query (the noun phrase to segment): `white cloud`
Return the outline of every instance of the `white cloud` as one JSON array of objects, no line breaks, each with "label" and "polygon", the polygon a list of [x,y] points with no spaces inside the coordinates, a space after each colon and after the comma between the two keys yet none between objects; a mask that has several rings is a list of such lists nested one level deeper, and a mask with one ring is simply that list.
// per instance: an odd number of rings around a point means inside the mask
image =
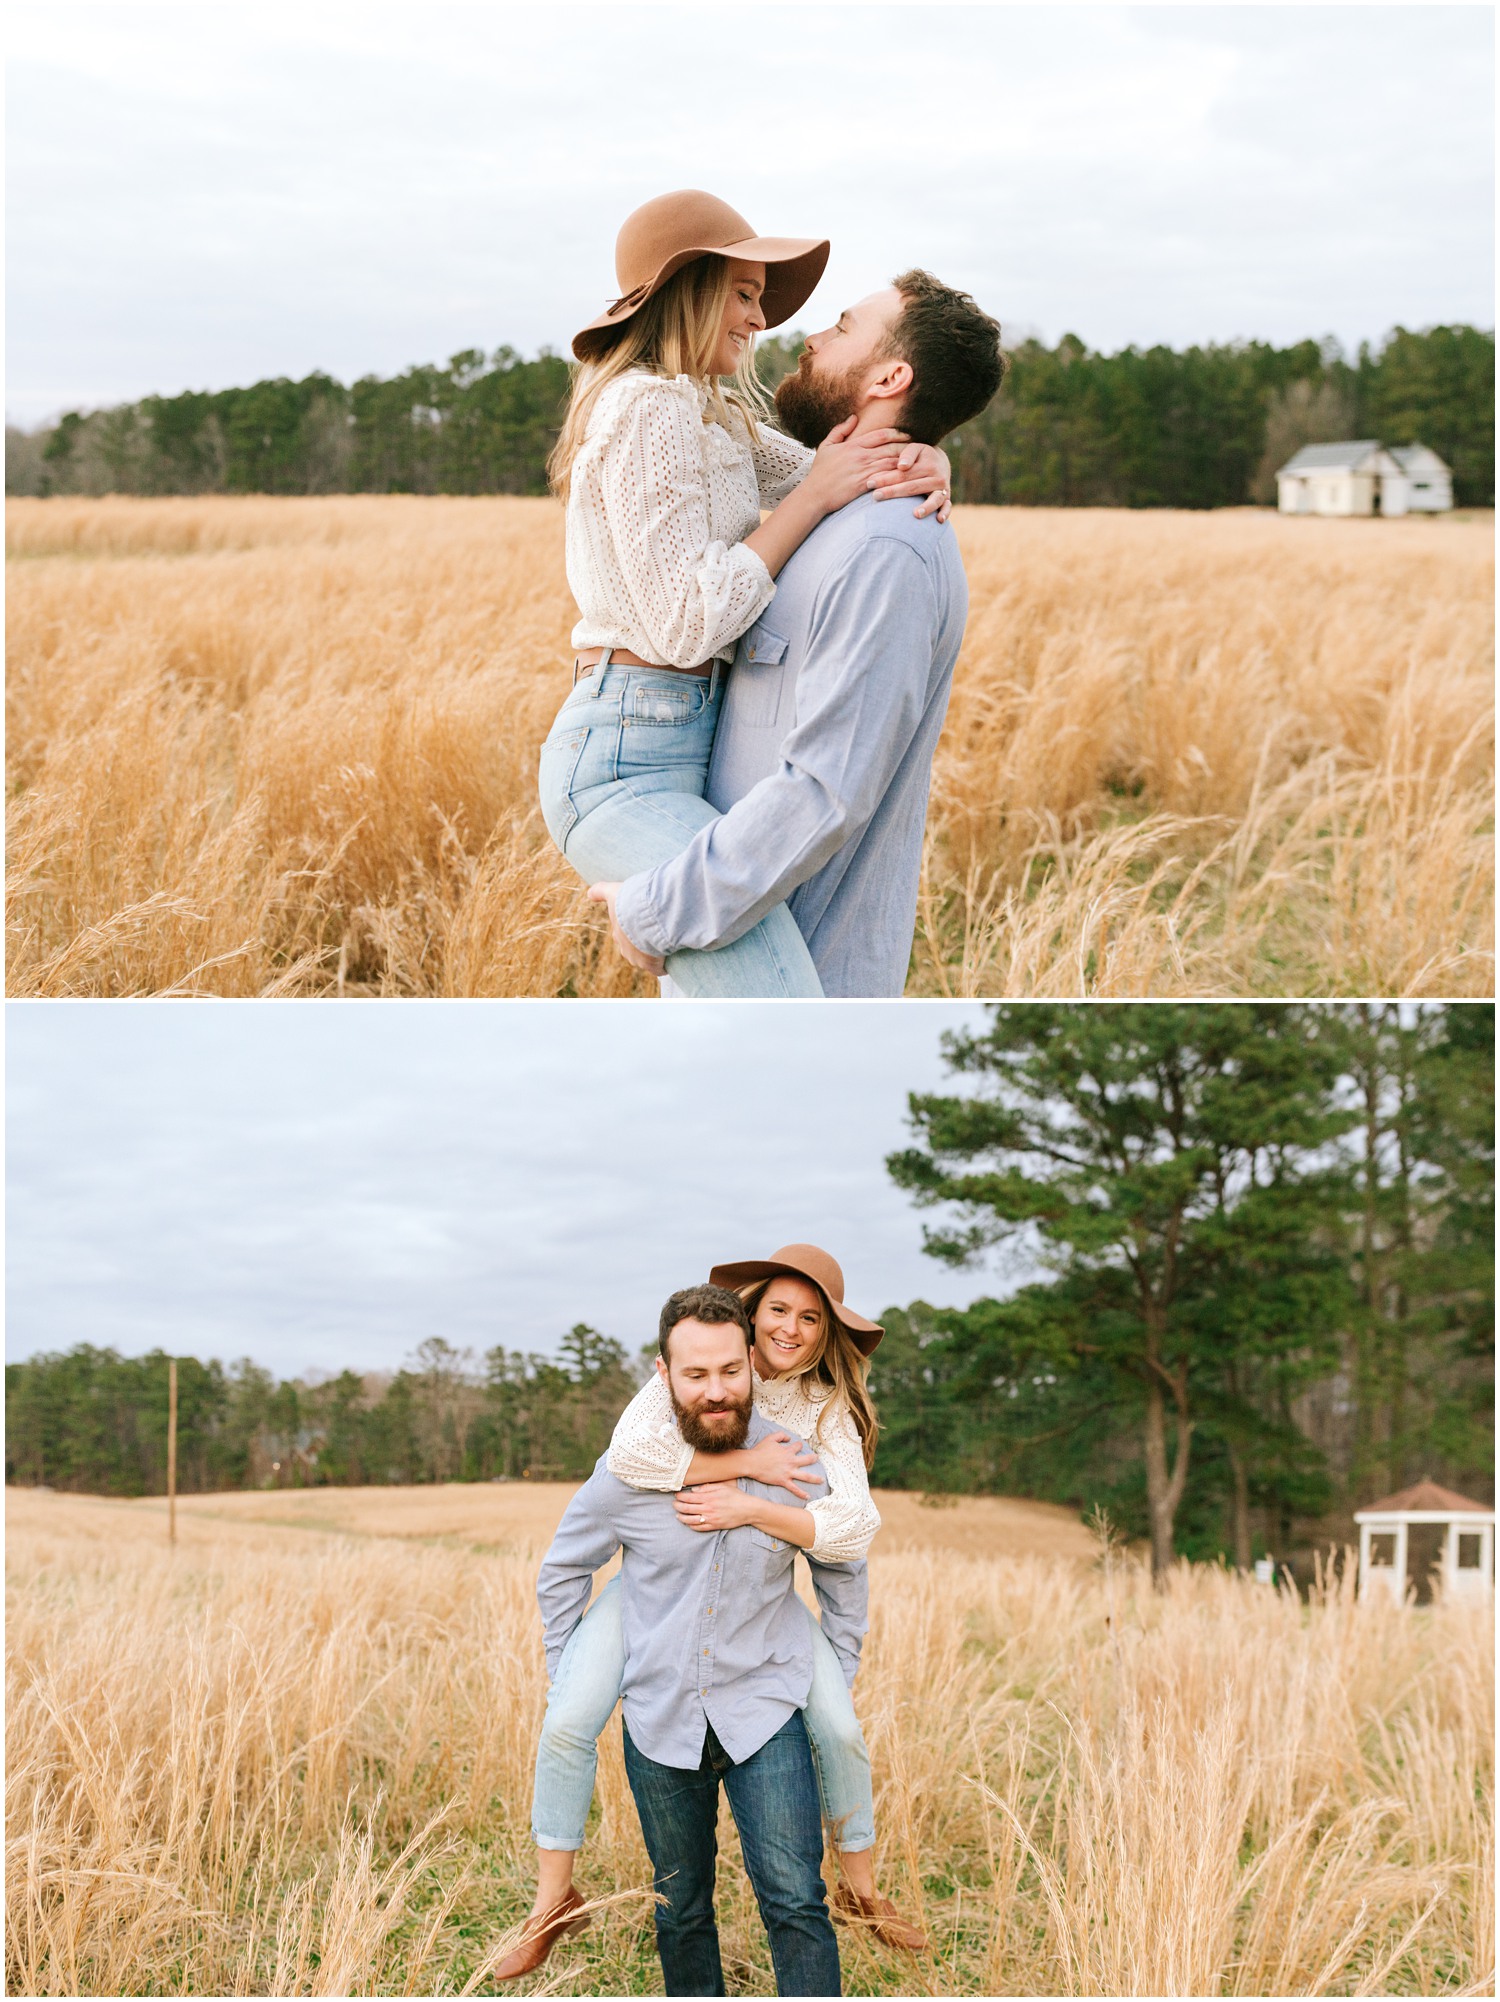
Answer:
[{"label": "white cloud", "polygon": [[348,380],[479,345],[561,346],[612,288],[612,237],[631,206],[670,185],[710,185],[761,228],[832,237],[830,274],[801,317],[810,327],[910,262],[930,263],[1012,323],[1079,332],[1096,345],[1338,333],[1351,344],[1394,323],[1492,317],[1492,19],[1488,9],[1449,7],[571,7],[423,6],[83,6],[55,0],[10,10],[10,412],[28,421],[61,406],[326,369]]},{"label": "white cloud", "polygon": [[809,1238],[827,1244],[844,1263],[852,1299],[870,1312],[917,1297],[964,1302],[996,1282],[936,1265],[921,1253],[920,1216],[884,1173],[884,1155],[905,1143],[906,1092],[942,1084],[941,1029],[984,1018],[973,1004],[736,1005],[717,1009],[604,1004],[121,1004],[12,1004],[7,1012],[9,1194],[7,1352],[12,1357],[89,1341],[136,1353],[153,1346],[228,1360],[245,1353],[278,1370],[396,1367],[429,1332],[465,1345],[547,1350],[580,1318],[637,1347],[650,1338],[661,1299],[717,1262]]}]

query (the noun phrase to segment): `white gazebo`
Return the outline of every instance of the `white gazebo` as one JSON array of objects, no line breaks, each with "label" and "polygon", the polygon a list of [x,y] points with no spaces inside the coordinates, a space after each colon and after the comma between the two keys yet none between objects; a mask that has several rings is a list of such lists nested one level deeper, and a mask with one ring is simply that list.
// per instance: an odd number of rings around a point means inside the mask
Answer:
[{"label": "white gazebo", "polygon": [[1446,1525],[1440,1572],[1442,1593],[1456,1597],[1488,1596],[1492,1590],[1495,1511],[1426,1480],[1355,1512],[1354,1519],[1360,1530],[1359,1596],[1384,1591],[1399,1604],[1406,1602],[1408,1533],[1411,1523]]}]

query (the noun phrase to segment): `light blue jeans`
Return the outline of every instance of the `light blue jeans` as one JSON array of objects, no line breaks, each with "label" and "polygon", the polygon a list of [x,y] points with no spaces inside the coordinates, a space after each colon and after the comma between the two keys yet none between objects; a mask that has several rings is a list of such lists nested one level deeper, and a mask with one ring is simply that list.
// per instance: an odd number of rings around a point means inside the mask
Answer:
[{"label": "light blue jeans", "polygon": [[[541,752],[538,786],[543,815],[554,841],[585,882],[618,881],[674,858],[700,828],[720,816],[703,796],[721,700],[720,668],[707,677],[666,669],[599,666],[577,683],[555,719]],[[742,938],[710,951],[678,950],[667,957],[667,971],[679,994],[695,998],[820,998],[823,990],[806,944],[785,905],[778,905]]]},{"label": "light blue jeans", "polygon": [[[574,1852],[582,1847],[597,1765],[596,1741],[619,1699],[625,1664],[618,1574],[602,1591],[568,1641],[551,1687],[537,1752],[532,1827],[538,1848]],[[875,1838],[872,1784],[868,1753],[838,1658],[815,1617],[805,1606],[812,1637],[813,1679],[804,1715],[826,1825],[837,1848],[850,1853],[872,1848]]]}]

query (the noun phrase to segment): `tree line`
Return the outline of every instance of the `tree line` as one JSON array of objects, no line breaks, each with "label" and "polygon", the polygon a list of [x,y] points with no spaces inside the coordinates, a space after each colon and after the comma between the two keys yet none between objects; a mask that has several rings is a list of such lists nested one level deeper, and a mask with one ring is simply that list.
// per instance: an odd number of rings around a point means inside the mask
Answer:
[{"label": "tree line", "polygon": [[[948,440],[957,499],[977,504],[1205,508],[1275,501],[1274,473],[1302,444],[1360,437],[1430,445],[1452,468],[1458,505],[1494,505],[1494,333],[1459,325],[1394,331],[1350,358],[1331,339],[1281,348],[1258,342],[1098,353],[1070,333],[1052,347],[1028,338],[1012,349],[1009,374],[989,408]],[[529,360],[504,346],[345,385],[322,373],[218,391],[156,396],[95,413],[72,411],[35,433],[7,430],[7,492],[34,494],[394,493],[539,494],[571,380],[566,360],[546,350]],[[794,365],[802,337],[795,334],[760,343],[761,374],[773,386]]]},{"label": "tree line", "polygon": [[[941,1494],[1003,1493],[1105,1510],[1129,1533],[1150,1539],[1158,1568],[1174,1555],[1286,1558],[1324,1534],[1347,1534],[1351,1509],[1426,1476],[1487,1501],[1493,1496],[1493,1007],[995,1004],[987,1029],[944,1039],[956,1091],[911,1099],[913,1145],[890,1157],[887,1172],[938,1218],[926,1237],[933,1256],[958,1266],[998,1256],[1009,1288],[962,1309],[888,1308],[870,1377],[883,1424],[874,1483]],[[431,1336],[396,1373],[279,1381],[254,1364],[179,1359],[179,1484],[185,1493],[251,1486],[585,1477],[654,1356],[579,1323],[551,1357],[492,1347],[480,1357]],[[6,1480],[124,1497],[164,1492],[168,1358],[83,1346],[6,1365]]]}]

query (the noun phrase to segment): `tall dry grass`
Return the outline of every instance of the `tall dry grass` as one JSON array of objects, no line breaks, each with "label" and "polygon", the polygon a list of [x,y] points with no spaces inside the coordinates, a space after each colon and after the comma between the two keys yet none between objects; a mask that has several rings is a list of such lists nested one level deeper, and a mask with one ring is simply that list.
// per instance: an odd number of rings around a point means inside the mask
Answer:
[{"label": "tall dry grass", "polygon": [[[645,991],[606,948],[599,917],[548,842],[533,799],[536,750],[567,685],[568,600],[557,509],[548,501],[355,497],[311,500],[65,500],[9,502],[10,992],[18,994],[620,994]],[[971,583],[971,617],[935,773],[910,994],[1483,994],[1492,990],[1492,522],[1292,522],[1247,510],[1207,515],[973,509],[954,516]]]},{"label": "tall dry grass", "polygon": [[[1360,1604],[1334,1579],[1310,1603],[1212,1571],[1182,1569],[1158,1597],[1135,1566],[909,1551],[872,1561],[873,1624],[856,1692],[876,1771],[880,1880],[931,1926],[933,1954],[914,1960],[842,1934],[846,1991],[875,1994],[1448,1994],[1489,1992],[1493,1967],[1492,1631],[1485,1609]],[[14,1493],[9,1497],[7,1978],[13,1993],[488,1993],[488,1972],[528,1903],[530,1763],[544,1698],[532,1555],[228,1520],[210,1504],[184,1506],[178,1552],[165,1550],[163,1508]],[[650,1880],[613,1724],[602,1741],[597,1810],[580,1879],[599,1904],[595,1926],[522,1989],[573,1994],[659,1993],[645,1888]],[[731,1991],[772,1993],[768,1954],[726,1819],[718,1901]]]}]

